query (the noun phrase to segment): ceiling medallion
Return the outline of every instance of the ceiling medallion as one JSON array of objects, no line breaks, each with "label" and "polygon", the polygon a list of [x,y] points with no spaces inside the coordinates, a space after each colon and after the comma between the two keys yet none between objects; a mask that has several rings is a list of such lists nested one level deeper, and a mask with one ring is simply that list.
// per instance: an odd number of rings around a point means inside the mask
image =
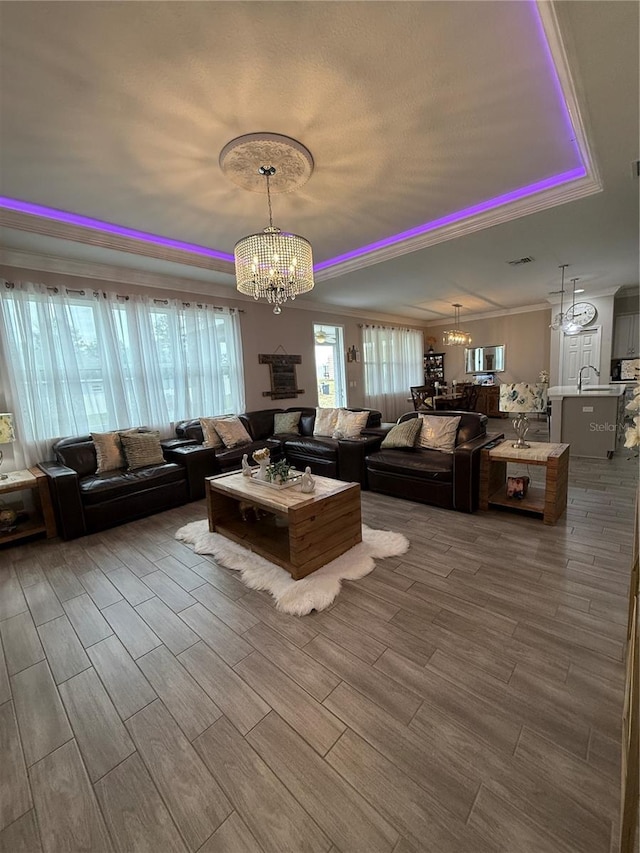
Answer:
[{"label": "ceiling medallion", "polygon": [[273,225],[271,198],[271,191],[288,192],[302,186],[308,179],[313,168],[313,160],[309,151],[295,140],[276,134],[261,133],[239,137],[226,145],[220,155],[220,164],[224,173],[241,187],[255,191],[266,191],[270,224],[260,233],[251,234],[237,241],[234,251],[237,290],[256,299],[265,298],[273,307],[274,314],[281,314],[282,304],[312,290],[314,285],[312,247],[308,240],[298,235],[284,232]]},{"label": "ceiling medallion", "polygon": [[274,194],[290,192],[299,189],[309,180],[314,168],[314,162],[310,151],[298,141],[280,134],[263,132],[243,135],[232,140],[224,146],[219,156],[219,162],[222,172],[234,183],[242,188],[255,192],[266,193],[264,177],[259,172],[261,166],[273,166],[277,171],[270,178],[269,191]]}]

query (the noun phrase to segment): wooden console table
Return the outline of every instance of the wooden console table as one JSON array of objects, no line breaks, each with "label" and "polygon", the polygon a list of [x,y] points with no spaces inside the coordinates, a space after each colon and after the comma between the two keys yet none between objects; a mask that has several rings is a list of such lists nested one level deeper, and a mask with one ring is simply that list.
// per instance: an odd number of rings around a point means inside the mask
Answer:
[{"label": "wooden console table", "polygon": [[14,531],[6,533],[0,533],[0,545],[21,540],[38,534],[45,533],[47,538],[54,538],[57,534],[55,517],[50,495],[48,477],[39,467],[34,467],[27,470],[22,470],[8,473],[7,479],[0,480],[0,501],[7,494],[14,492],[30,490],[34,492],[36,505],[34,514],[28,520],[18,523]]},{"label": "wooden console table", "polygon": [[[512,446],[512,441],[508,440],[493,448],[481,451],[480,486],[480,495],[479,508],[486,511],[493,506],[505,507],[517,511],[535,513],[541,515],[545,524],[555,524],[566,510],[569,462],[569,445],[538,442],[531,442],[528,449],[517,449]],[[527,494],[523,499],[506,497],[507,462],[529,465],[545,466],[546,472],[545,488],[530,485]]]}]

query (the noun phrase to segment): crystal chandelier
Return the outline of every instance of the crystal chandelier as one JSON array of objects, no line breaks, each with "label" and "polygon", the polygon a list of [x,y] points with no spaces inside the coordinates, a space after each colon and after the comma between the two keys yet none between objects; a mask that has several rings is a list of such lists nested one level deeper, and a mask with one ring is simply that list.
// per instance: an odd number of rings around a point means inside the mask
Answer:
[{"label": "crystal chandelier", "polygon": [[471,344],[472,340],[471,336],[469,333],[459,330],[459,311],[462,306],[455,302],[453,305],[455,311],[454,322],[455,329],[444,331],[442,342],[444,346],[467,346]]},{"label": "crystal chandelier", "polygon": [[280,314],[284,303],[312,290],[314,286],[312,246],[304,237],[282,231],[273,225],[271,193],[294,191],[307,181],[313,170],[313,159],[308,149],[296,140],[275,133],[253,133],[234,139],[225,146],[220,155],[220,166],[225,175],[236,184],[255,192],[266,192],[268,204],[269,224],[262,232],[245,236],[236,243],[234,250],[237,290],[258,300],[264,298],[272,305],[275,314]]},{"label": "crystal chandelier", "polygon": [[[561,277],[561,287],[560,294],[561,298],[560,305],[560,312],[554,317],[550,327],[553,331],[561,331],[566,335],[573,335],[577,334],[581,331],[581,327],[573,321],[572,315],[567,314],[563,310],[564,285],[565,277],[565,270],[569,265],[563,264],[558,267],[562,270]],[[573,301],[575,306],[575,282],[579,279],[573,279]]]}]

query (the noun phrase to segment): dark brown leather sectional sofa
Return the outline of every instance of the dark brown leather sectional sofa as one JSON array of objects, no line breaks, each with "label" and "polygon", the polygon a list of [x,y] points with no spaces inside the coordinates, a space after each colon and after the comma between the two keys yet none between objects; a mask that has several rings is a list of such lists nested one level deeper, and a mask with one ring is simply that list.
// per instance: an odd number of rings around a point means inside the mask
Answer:
[{"label": "dark brown leather sectional sofa", "polygon": [[[488,435],[486,431],[488,419],[484,414],[452,411],[440,412],[429,412],[429,416],[440,417],[460,416],[454,452],[449,453],[421,448],[381,449],[368,455],[366,462],[368,483],[371,490],[397,497],[463,512],[477,511],[479,499],[479,475],[481,450],[504,438],[504,434]],[[399,422],[419,416],[417,412],[410,412],[400,417]]]},{"label": "dark brown leather sectional sofa", "polygon": [[[299,407],[292,409],[271,409],[239,414],[253,442],[230,449],[205,448],[199,420],[181,421],[176,430],[177,438],[161,442],[165,462],[131,471],[123,469],[98,474],[95,446],[90,435],[65,438],[56,442],[53,447],[55,462],[40,462],[40,468],[47,474],[60,537],[67,540],[104,529],[202,498],[205,493],[205,477],[239,469],[243,454],[268,446],[274,461],[284,456],[301,470],[308,465],[313,473],[359,483],[366,488],[365,455],[378,448],[382,439],[379,434],[354,440],[312,436],[316,409]],[[301,410],[300,433],[274,436],[274,414],[278,412]],[[370,410],[366,427],[379,427],[381,419],[380,412]]]},{"label": "dark brown leather sectional sofa", "polygon": [[39,467],[47,474],[57,523],[58,535],[67,540],[98,531],[186,503],[190,499],[186,467],[171,461],[130,471],[122,469],[98,474],[95,445],[90,435],[60,439],[53,445],[56,462],[39,462]]},{"label": "dark brown leather sectional sofa", "polygon": [[[176,428],[177,439],[163,442],[166,457],[189,467],[193,464],[200,472],[205,468],[207,476],[239,469],[245,452],[250,458],[253,451],[268,446],[274,461],[283,458],[300,470],[310,467],[311,473],[360,484],[363,489],[367,488],[365,459],[367,454],[378,449],[384,434],[376,431],[381,422],[381,412],[370,409],[365,429],[374,431],[372,435],[363,435],[356,439],[334,439],[329,436],[313,436],[316,409],[308,407],[292,407],[287,409],[265,409],[240,414],[239,418],[253,439],[251,443],[228,449],[207,448],[203,446],[203,434],[199,419],[180,422]],[[275,413],[300,411],[299,432],[274,435],[274,419]],[[204,497],[204,478],[189,475],[190,499],[196,500]],[[349,408],[354,412],[366,411],[358,408]]]}]

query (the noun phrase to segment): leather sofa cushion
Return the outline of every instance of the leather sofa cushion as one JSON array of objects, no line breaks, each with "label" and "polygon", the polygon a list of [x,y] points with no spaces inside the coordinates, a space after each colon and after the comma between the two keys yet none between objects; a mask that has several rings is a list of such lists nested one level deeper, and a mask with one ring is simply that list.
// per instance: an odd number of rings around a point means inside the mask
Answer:
[{"label": "leather sofa cushion", "polygon": [[384,449],[368,456],[366,462],[369,470],[387,473],[402,476],[412,476],[447,482],[451,482],[453,475],[453,455],[435,450],[417,449]]},{"label": "leather sofa cushion", "polygon": [[312,456],[318,459],[333,460],[337,459],[338,449],[338,441],[330,438],[316,438],[309,436],[301,436],[285,439],[284,444],[286,454],[306,456],[307,455]]},{"label": "leather sofa cushion", "polygon": [[268,438],[274,434],[274,417],[276,413],[281,413],[285,410],[279,408],[268,409],[252,411],[240,414],[239,416],[254,441],[257,441]]},{"label": "leather sofa cushion", "polygon": [[173,463],[164,463],[131,471],[125,470],[106,472],[102,474],[91,474],[80,479],[79,486],[83,503],[87,505],[93,505],[120,498],[127,497],[135,493],[185,480],[185,470],[183,466]]},{"label": "leather sofa cushion", "polygon": [[57,462],[74,470],[81,477],[95,473],[97,466],[97,461],[95,445],[90,435],[78,437],[71,437],[59,440],[54,446],[54,450]]}]

